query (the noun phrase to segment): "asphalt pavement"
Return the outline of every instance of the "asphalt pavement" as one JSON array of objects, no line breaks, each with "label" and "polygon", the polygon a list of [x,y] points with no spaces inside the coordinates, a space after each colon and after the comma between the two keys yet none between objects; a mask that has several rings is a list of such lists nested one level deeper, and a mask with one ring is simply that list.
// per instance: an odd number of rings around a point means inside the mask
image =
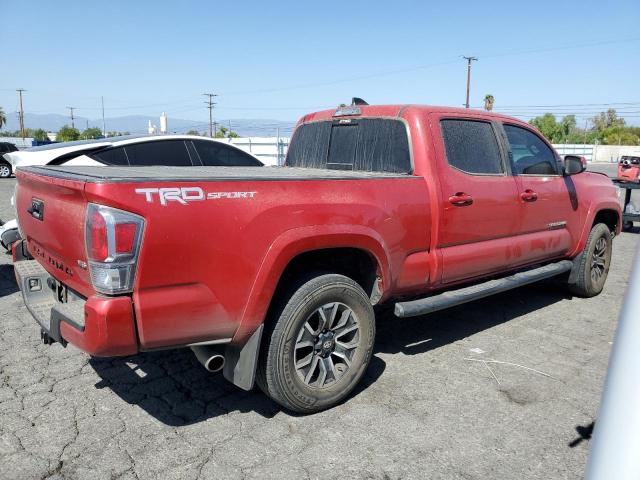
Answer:
[{"label": "asphalt pavement", "polygon": [[[10,257],[0,253],[0,477],[8,479],[147,479],[166,478],[185,479],[352,478],[391,479],[575,479],[582,478],[616,324],[640,230],[636,229],[615,239],[613,262],[604,293],[592,299],[572,298],[556,281],[548,281],[423,317],[398,320],[388,308],[378,311],[378,336],[373,358],[364,382],[348,400],[331,410],[309,416],[291,415],[257,391],[245,393],[199,365],[189,350],[164,351],[114,359],[92,358],[73,347],[41,345],[37,326],[25,308],[16,287]],[[16,180],[0,180],[0,217],[11,218],[8,202]]]}]

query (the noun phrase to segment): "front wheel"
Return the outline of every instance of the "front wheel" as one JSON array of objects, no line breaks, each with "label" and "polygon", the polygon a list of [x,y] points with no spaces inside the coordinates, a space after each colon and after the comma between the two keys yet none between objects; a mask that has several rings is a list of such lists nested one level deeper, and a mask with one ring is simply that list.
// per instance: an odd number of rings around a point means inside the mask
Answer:
[{"label": "front wheel", "polygon": [[332,407],[344,399],[362,378],[371,357],[375,335],[375,317],[369,299],[361,287],[350,278],[336,274],[319,274],[283,293],[281,308],[276,309],[271,327],[265,337],[258,368],[257,383],[267,395],[289,410],[304,413],[311,413]]},{"label": "front wheel", "polygon": [[589,236],[579,264],[575,266],[576,271],[571,273],[569,285],[570,291],[577,296],[586,297],[592,297],[597,295],[603,290],[610,266],[612,254],[612,235],[607,225],[600,223],[593,226]]},{"label": "front wheel", "polygon": [[12,175],[12,170],[10,165],[6,163],[1,163],[0,166],[0,178],[8,178]]}]

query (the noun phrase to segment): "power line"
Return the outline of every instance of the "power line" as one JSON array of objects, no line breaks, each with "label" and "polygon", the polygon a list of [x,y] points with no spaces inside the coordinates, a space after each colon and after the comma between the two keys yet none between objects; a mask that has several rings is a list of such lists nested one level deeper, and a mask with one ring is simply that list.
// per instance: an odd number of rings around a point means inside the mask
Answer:
[{"label": "power line", "polygon": [[213,102],[213,98],[217,96],[216,94],[210,93],[204,93],[203,95],[208,97],[208,100],[204,102],[207,104],[207,108],[209,109],[209,135],[212,139],[214,135],[213,124],[213,118],[212,114],[214,106],[217,103]]}]

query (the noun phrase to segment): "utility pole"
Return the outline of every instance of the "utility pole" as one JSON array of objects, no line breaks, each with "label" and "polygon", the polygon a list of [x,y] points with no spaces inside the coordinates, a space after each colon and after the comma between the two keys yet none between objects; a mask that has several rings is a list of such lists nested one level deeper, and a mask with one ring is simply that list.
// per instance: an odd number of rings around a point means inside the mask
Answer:
[{"label": "utility pole", "polygon": [[105,97],[101,96],[102,115],[102,122],[103,126],[102,131],[103,136],[106,137],[105,117],[104,114],[104,98]]},{"label": "utility pole", "polygon": [[22,88],[18,88],[17,91],[19,94],[20,111],[19,114],[19,122],[21,134],[23,141],[25,137],[24,116],[22,95],[24,91],[27,91]]},{"label": "utility pole", "polygon": [[73,112],[75,108],[75,107],[68,106],[67,108],[71,111],[70,112],[71,124],[72,128],[75,128],[74,121],[74,116]]},{"label": "utility pole", "polygon": [[467,74],[466,97],[465,108],[470,108],[470,90],[471,70],[471,62],[476,60],[477,62],[478,58],[471,56],[463,56],[462,58],[466,59],[468,64]]},{"label": "utility pole", "polygon": [[204,93],[203,95],[209,98],[208,99],[205,103],[207,106],[209,110],[209,135],[212,139],[214,135],[214,128],[212,112],[215,104],[217,103],[213,102],[213,97],[215,97],[218,95],[211,93]]}]

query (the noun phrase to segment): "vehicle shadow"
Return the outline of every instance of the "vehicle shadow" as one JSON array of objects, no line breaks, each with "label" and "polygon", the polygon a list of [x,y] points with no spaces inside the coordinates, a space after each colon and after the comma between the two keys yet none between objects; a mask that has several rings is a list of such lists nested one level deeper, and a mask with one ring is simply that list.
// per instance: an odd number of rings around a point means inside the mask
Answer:
[{"label": "vehicle shadow", "polygon": [[470,336],[521,316],[571,297],[566,288],[562,286],[558,280],[550,279],[479,300],[423,316],[401,319],[395,317],[391,307],[378,313],[375,353],[402,353],[406,355],[422,354]]},{"label": "vehicle shadow", "polygon": [[[101,378],[95,388],[108,388],[129,404],[136,405],[158,420],[170,426],[185,426],[232,412],[255,412],[269,419],[284,409],[267,397],[257,388],[250,392],[243,391],[226,381],[221,374],[210,374],[199,364],[189,348],[145,353],[129,357],[104,359],[95,357],[89,363]],[[552,281],[547,281],[422,317],[399,319],[393,315],[392,305],[377,308],[377,338],[372,359],[363,379],[346,401],[362,393],[383,374],[387,364],[376,354],[381,353],[413,355],[425,353],[557,302],[569,297],[563,288]]]},{"label": "vehicle shadow", "polygon": [[[250,392],[243,391],[224,379],[221,374],[213,374],[205,370],[198,362],[189,348],[182,349],[143,353],[133,356],[107,359],[95,357],[91,358],[89,363],[101,379],[95,386],[99,388],[108,388],[129,404],[136,405],[158,420],[167,425],[177,427],[189,425],[232,412],[255,412],[269,419],[282,410],[293,417],[298,415],[285,410],[262,393],[257,386]],[[371,361],[364,378],[346,401],[358,395],[376,381],[385,369],[385,362],[374,356]]]},{"label": "vehicle shadow", "polygon": [[14,266],[11,264],[0,264],[0,297],[7,296],[19,291],[14,272]]}]

